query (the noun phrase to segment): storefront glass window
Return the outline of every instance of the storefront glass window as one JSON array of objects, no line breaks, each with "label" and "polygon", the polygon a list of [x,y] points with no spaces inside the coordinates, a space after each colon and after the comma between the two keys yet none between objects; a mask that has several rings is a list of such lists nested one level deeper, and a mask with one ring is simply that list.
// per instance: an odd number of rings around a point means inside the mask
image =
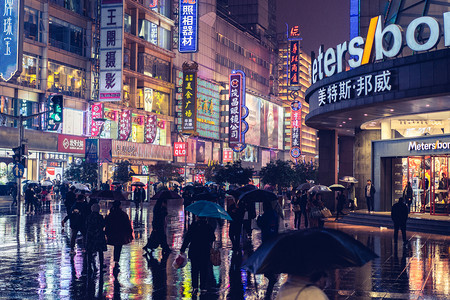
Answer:
[{"label": "storefront glass window", "polygon": [[170,31],[160,27],[159,30],[159,39],[158,46],[165,49],[170,50],[170,44],[171,40]]},{"label": "storefront glass window", "polygon": [[25,38],[31,39],[36,41],[40,41],[40,39],[38,39],[39,35],[38,19],[39,15],[37,10],[28,7],[24,7],[24,34]]},{"label": "storefront glass window", "polygon": [[165,93],[163,93],[159,91],[153,91],[153,97],[152,112],[159,114],[165,115],[169,115],[169,95]]},{"label": "storefront glass window", "polygon": [[155,24],[149,21],[144,19],[145,20],[139,20],[139,37],[153,44],[158,45],[158,28],[157,24]]},{"label": "storefront glass window", "polygon": [[160,14],[169,18],[170,16],[170,1],[168,0],[149,0],[149,5],[152,10]]},{"label": "storefront glass window", "polygon": [[49,41],[51,46],[71,52],[77,54],[81,56],[84,54],[83,47],[83,40],[84,32],[83,28],[74,25],[50,16],[49,21]]},{"label": "storefront glass window", "polygon": [[50,0],[50,2],[54,3],[67,9],[82,15],[86,15],[86,10],[83,9],[85,1],[83,0]]},{"label": "storefront glass window", "polygon": [[48,83],[47,90],[51,92],[64,94],[65,95],[81,98],[85,97],[84,96],[85,76],[85,71],[71,67],[53,62],[49,62]]},{"label": "storefront glass window", "polygon": [[36,57],[29,55],[24,54],[23,57],[23,61],[22,72],[20,76],[17,80],[18,84],[27,87],[35,88],[39,89],[40,87],[39,82],[40,84],[39,75],[39,68],[38,61],[37,57]]},{"label": "storefront glass window", "polygon": [[161,59],[155,57],[146,53],[138,53],[138,69],[137,71],[145,75],[165,81],[169,83],[170,75],[170,63]]}]

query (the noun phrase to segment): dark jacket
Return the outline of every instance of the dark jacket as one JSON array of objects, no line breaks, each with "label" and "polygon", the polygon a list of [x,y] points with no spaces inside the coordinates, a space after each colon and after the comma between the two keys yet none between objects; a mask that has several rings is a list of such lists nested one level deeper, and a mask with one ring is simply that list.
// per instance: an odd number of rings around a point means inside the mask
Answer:
[{"label": "dark jacket", "polygon": [[70,219],[70,227],[74,230],[78,230],[82,232],[84,232],[86,228],[86,223],[87,217],[89,213],[89,209],[88,204],[84,201],[78,201],[71,207],[70,211],[63,221],[65,222]]},{"label": "dark jacket", "polygon": [[[371,187],[370,192],[370,197],[372,197],[373,198],[376,191],[372,183],[370,186]],[[364,189],[364,196],[367,197],[367,193],[368,185],[366,185]]]},{"label": "dark jacket", "polygon": [[278,215],[276,211],[274,210],[266,210],[262,215],[258,217],[257,222],[258,227],[261,229],[261,234],[262,242],[264,242],[273,238],[277,236],[278,235],[279,221]]},{"label": "dark jacket", "polygon": [[402,202],[397,202],[392,206],[391,213],[391,217],[395,225],[396,224],[402,225],[406,224],[408,217],[409,210],[406,204]]},{"label": "dark jacket", "polygon": [[232,219],[229,226],[229,231],[239,231],[239,233],[242,226],[244,214],[244,210],[242,207],[238,207],[235,203],[229,205],[227,211],[230,216]]},{"label": "dark jacket", "polygon": [[35,194],[33,190],[31,189],[27,189],[25,192],[25,201],[28,202],[33,202],[35,197]]},{"label": "dark jacket", "polygon": [[413,197],[413,190],[411,186],[409,185],[407,185],[404,190],[403,193],[403,199],[407,202],[411,202]]},{"label": "dark jacket", "polygon": [[155,206],[153,211],[153,215],[152,226],[153,230],[165,230],[165,221],[167,214],[168,216],[167,208],[163,206]]},{"label": "dark jacket", "polygon": [[87,219],[86,250],[92,252],[105,251],[107,250],[106,245],[106,238],[104,229],[105,223],[104,217],[97,212],[92,212]]},{"label": "dark jacket", "polygon": [[133,239],[133,230],[129,219],[127,214],[119,208],[112,208],[110,212],[105,219],[105,230],[107,238],[107,243],[110,245],[122,245],[130,243]]},{"label": "dark jacket", "polygon": [[210,253],[212,245],[215,239],[214,229],[204,220],[200,220],[192,223],[185,235],[183,243],[180,252],[185,252],[186,248],[189,247],[189,251],[188,254],[190,259],[210,261]]},{"label": "dark jacket", "polygon": [[66,198],[65,203],[64,203],[66,207],[70,208],[75,204],[76,200],[76,194],[71,189],[70,191],[66,193]]}]

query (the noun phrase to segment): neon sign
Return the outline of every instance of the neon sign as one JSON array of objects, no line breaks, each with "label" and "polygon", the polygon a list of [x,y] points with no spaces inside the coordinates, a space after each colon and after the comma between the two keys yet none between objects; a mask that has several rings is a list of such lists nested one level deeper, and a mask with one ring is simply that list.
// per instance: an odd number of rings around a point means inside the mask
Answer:
[{"label": "neon sign", "polygon": [[198,51],[198,0],[180,0],[179,11],[179,47],[178,49],[180,53],[192,53]]}]

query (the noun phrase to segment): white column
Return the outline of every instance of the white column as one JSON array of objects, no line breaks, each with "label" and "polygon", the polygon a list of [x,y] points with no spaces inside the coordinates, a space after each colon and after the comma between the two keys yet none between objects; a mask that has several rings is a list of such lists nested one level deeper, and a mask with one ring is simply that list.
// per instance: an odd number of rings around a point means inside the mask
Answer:
[{"label": "white column", "polygon": [[382,120],[381,123],[381,138],[382,140],[391,139],[392,137],[391,131],[392,133],[391,126],[391,120],[389,119],[386,120]]}]

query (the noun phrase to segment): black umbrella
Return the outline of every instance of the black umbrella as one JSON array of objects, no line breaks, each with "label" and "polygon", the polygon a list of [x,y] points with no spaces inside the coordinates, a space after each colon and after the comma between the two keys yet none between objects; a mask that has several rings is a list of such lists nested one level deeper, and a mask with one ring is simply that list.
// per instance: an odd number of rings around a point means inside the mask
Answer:
[{"label": "black umbrella", "polygon": [[256,186],[251,184],[248,184],[235,190],[236,191],[240,194],[240,195],[250,191],[256,190],[257,188]]},{"label": "black umbrella", "polygon": [[378,257],[374,252],[352,237],[340,231],[332,229],[305,229],[307,230],[294,231],[283,234],[277,238],[267,243],[263,243],[250,257],[243,265],[243,268],[257,274],[268,273],[276,274],[283,273],[304,276],[317,272],[341,268],[362,266],[371,260]]},{"label": "black umbrella", "polygon": [[180,197],[177,192],[166,190],[160,190],[162,191],[157,192],[154,196],[150,198],[151,200],[166,199],[181,199],[181,195]]},{"label": "black umbrella", "polygon": [[126,199],[121,191],[104,190],[102,191],[97,191],[90,195],[90,198],[93,198],[99,200],[113,200],[124,201],[128,200]]},{"label": "black umbrella", "polygon": [[114,181],[110,184],[113,185],[119,185],[122,183],[120,182]]},{"label": "black umbrella", "polygon": [[130,185],[132,186],[138,186],[143,187],[146,185],[142,182],[135,182]]},{"label": "black umbrella", "polygon": [[200,200],[215,201],[219,198],[218,197],[217,193],[211,192],[203,192],[205,193],[195,194],[193,196],[193,200],[196,201]]},{"label": "black umbrella", "polygon": [[242,201],[265,202],[266,201],[272,202],[271,201],[277,200],[277,195],[270,191],[258,189],[257,189],[245,193],[241,195],[240,194],[239,200]]},{"label": "black umbrella", "polygon": [[305,183],[301,184],[297,187],[297,190],[308,190],[315,185],[308,182]]}]

